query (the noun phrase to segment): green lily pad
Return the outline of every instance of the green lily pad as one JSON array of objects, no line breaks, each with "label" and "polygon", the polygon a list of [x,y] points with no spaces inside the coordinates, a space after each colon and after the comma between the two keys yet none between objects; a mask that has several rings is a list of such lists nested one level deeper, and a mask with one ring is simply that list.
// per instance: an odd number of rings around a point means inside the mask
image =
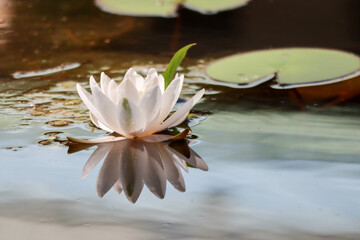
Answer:
[{"label": "green lily pad", "polygon": [[243,6],[247,4],[250,0],[185,0],[183,4],[183,6],[189,9],[199,12],[203,14],[215,14],[221,11],[225,11],[235,9]]},{"label": "green lily pad", "polygon": [[176,16],[177,5],[176,0],[95,0],[96,5],[103,11],[115,14],[135,16],[150,16],[171,17]]},{"label": "green lily pad", "polygon": [[242,6],[246,4],[249,0],[221,0],[223,1],[215,0],[95,0],[95,4],[103,11],[115,14],[135,16],[145,16],[168,17],[175,17],[179,4],[189,9],[205,14],[214,14],[221,11],[229,10],[237,8]]},{"label": "green lily pad", "polygon": [[360,75],[360,57],[353,54],[337,50],[310,48],[286,48],[282,49],[278,49],[255,51],[234,55],[217,60],[208,66],[206,70],[206,74],[216,80],[237,84],[241,87],[247,88],[256,86],[268,80],[275,79],[275,84],[270,86],[274,88],[292,88],[321,85],[343,81]]}]

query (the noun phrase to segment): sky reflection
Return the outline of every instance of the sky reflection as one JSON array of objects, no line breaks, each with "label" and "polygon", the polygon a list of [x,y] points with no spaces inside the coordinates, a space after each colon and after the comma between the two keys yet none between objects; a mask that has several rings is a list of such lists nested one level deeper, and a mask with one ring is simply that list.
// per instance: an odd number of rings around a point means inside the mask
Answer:
[{"label": "sky reflection", "polygon": [[[185,192],[185,183],[180,168],[183,168],[187,173],[189,170],[189,166],[207,171],[208,167],[204,160],[188,146],[188,141],[158,142],[146,142],[138,140],[127,139],[121,141],[97,144],[97,148],[93,152],[84,166],[82,172],[82,178],[84,178],[97,166],[102,159],[104,159],[102,166],[97,176],[96,187],[97,194],[102,197],[112,188],[118,193],[124,192],[127,198],[130,202],[135,203],[141,194],[144,185],[156,196],[161,199],[165,198],[166,186],[166,181],[169,181],[174,188],[181,192]],[[70,143],[68,152],[69,154],[84,150],[95,145]]]}]

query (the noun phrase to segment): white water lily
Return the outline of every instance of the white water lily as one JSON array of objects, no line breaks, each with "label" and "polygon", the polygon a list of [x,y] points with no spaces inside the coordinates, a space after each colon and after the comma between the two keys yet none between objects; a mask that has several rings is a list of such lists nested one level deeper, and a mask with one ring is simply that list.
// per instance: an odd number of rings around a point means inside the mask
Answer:
[{"label": "white water lily", "polygon": [[[132,68],[130,68],[125,75],[123,81],[118,85],[111,79],[103,73],[101,73],[100,87],[92,76],[90,78],[90,86],[92,95],[77,83],[77,90],[83,102],[90,111],[91,121],[98,127],[109,132],[114,132],[121,135],[125,138],[145,138],[150,135],[178,125],[185,120],[190,110],[201,98],[206,90],[203,89],[198,92],[172,115],[168,117],[169,113],[174,107],[179,97],[182,87],[184,79],[184,75],[177,74],[166,89],[164,79],[162,75],[157,73],[156,69],[150,68],[145,79]],[[109,136],[92,142],[100,142],[113,141],[123,139],[120,137]],[[164,141],[166,138],[159,136]]]}]

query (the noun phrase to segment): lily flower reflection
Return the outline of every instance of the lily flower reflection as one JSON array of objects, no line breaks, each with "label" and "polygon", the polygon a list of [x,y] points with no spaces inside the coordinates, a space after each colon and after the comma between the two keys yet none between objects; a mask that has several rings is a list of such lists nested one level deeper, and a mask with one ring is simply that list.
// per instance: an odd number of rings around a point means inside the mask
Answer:
[{"label": "lily flower reflection", "polygon": [[[166,191],[166,181],[170,182],[174,188],[181,192],[185,192],[185,183],[180,168],[181,167],[188,173],[188,166],[207,171],[208,167],[204,160],[195,152],[190,148],[185,140],[166,142],[158,142],[156,138],[152,142],[139,139],[124,139],[126,140],[96,144],[97,148],[92,154],[83,168],[82,173],[82,178],[85,178],[100,161],[104,158],[103,164],[98,174],[96,185],[97,194],[102,197],[112,188],[118,193],[124,192],[127,198],[130,202],[135,203],[139,197],[144,185],[158,198],[163,199]],[[69,153],[80,151],[95,145],[73,143],[69,145]]]}]

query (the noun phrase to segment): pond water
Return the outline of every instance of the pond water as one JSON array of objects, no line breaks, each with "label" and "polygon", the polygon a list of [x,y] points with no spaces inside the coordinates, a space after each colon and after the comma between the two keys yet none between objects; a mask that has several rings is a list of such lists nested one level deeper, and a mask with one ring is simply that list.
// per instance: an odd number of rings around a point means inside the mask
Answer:
[{"label": "pond water", "polygon": [[[330,1],[319,0],[310,2],[279,0],[264,1],[254,0],[247,6],[233,11],[207,16],[186,10],[180,10],[178,19],[138,18],[112,15],[102,12],[89,0],[55,2],[42,0],[18,1],[0,0],[0,196],[0,239],[7,239],[91,239],[345,239],[360,239],[360,233],[360,97],[356,96],[349,99],[342,94],[328,98],[315,95],[305,98],[292,90],[272,90],[267,84],[251,89],[238,89],[212,81],[204,75],[203,68],[212,59],[241,51],[274,47],[307,46],[336,48],[360,54],[359,1]],[[191,42],[197,42],[198,46],[192,48],[180,71],[187,77],[181,98],[187,99],[201,88],[207,89],[204,98],[194,109],[194,117],[189,123],[196,138],[189,141],[190,148],[201,156],[209,167],[208,171],[190,167],[188,172],[181,170],[186,188],[185,192],[179,191],[168,182],[164,199],[156,198],[156,185],[147,184],[135,204],[129,202],[124,193],[119,194],[111,189],[100,199],[97,176],[105,172],[101,162],[82,180],[82,169],[97,146],[70,154],[64,142],[67,136],[80,137],[104,136],[104,131],[93,129],[88,116],[88,111],[79,99],[74,85],[79,82],[88,89],[88,77],[93,73],[97,80],[102,70],[119,82],[130,65],[144,73],[149,66],[163,71],[175,50]]]}]

